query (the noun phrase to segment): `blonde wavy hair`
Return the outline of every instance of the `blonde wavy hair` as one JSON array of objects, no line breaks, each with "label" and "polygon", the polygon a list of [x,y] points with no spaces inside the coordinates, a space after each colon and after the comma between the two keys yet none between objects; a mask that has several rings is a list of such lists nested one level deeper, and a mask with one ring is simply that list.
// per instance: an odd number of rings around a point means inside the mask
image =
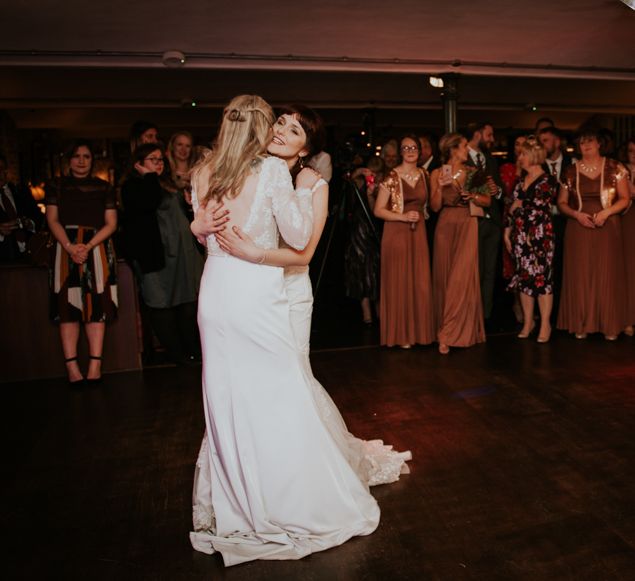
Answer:
[{"label": "blonde wavy hair", "polygon": [[196,153],[192,134],[188,131],[183,130],[173,133],[168,142],[166,150],[166,155],[168,159],[170,168],[174,180],[175,176],[176,166],[175,145],[176,141],[179,137],[186,137],[191,142],[191,150],[190,155],[187,161],[188,169],[192,168],[196,159]]},{"label": "blonde wavy hair", "polygon": [[527,153],[530,161],[530,165],[542,165],[545,161],[547,156],[545,148],[535,135],[528,135],[520,148]]},{"label": "blonde wavy hair", "polygon": [[249,173],[253,162],[265,155],[271,136],[271,130],[275,119],[273,111],[267,102],[257,95],[241,95],[234,98],[225,108],[219,133],[212,150],[193,168],[192,180],[197,192],[206,192],[200,201],[204,204],[211,200],[219,201],[225,197],[232,198],[239,194]]}]

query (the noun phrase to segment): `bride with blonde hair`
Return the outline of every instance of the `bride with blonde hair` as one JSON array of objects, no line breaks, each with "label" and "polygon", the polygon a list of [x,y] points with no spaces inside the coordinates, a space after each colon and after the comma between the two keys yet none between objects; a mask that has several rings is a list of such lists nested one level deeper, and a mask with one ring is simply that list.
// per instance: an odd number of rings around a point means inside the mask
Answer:
[{"label": "bride with blonde hair", "polygon": [[[257,559],[299,559],[311,553],[341,544],[353,536],[371,534],[379,523],[379,508],[322,422],[315,405],[310,379],[298,355],[291,327],[283,268],[263,264],[268,251],[278,248],[280,234],[290,247],[300,251],[308,244],[314,226],[310,189],[294,191],[286,161],[266,155],[275,118],[269,105],[258,96],[244,95],[234,98],[226,108],[217,141],[211,153],[195,168],[192,181],[194,206],[223,203],[228,212],[226,228],[238,227],[263,251],[261,264],[241,260],[224,252],[213,235],[206,236],[208,255],[200,288],[198,317],[203,351],[203,400],[206,424],[206,438],[200,452],[195,475],[193,505],[194,531],[189,535],[194,549],[208,553],[220,552],[226,566]],[[191,228],[198,237],[203,233],[196,219]]]}]

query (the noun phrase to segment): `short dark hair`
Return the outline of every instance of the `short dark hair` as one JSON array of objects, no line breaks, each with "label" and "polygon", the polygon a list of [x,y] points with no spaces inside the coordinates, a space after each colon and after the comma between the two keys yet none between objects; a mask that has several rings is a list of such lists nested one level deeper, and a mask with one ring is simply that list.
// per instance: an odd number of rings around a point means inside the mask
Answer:
[{"label": "short dark hair", "polygon": [[538,133],[539,136],[544,134],[548,134],[549,133],[561,139],[563,138],[562,132],[557,128],[554,126],[549,126],[540,130]]},{"label": "short dark hair", "polygon": [[307,158],[314,156],[324,149],[326,141],[326,132],[323,121],[317,112],[310,108],[300,104],[292,104],[279,108],[278,115],[286,115],[296,116],[299,123],[305,132],[306,136],[305,148],[308,151]]},{"label": "short dark hair", "polygon": [[94,158],[94,151],[92,143],[88,139],[79,138],[81,139],[76,139],[69,144],[65,152],[65,156],[68,160],[75,155],[77,151],[80,147],[86,147],[89,151],[92,157]]},{"label": "short dark hair", "polygon": [[150,129],[154,129],[158,131],[158,126],[151,122],[143,120],[139,120],[134,122],[130,130],[130,142],[131,150],[134,151],[139,144],[139,140],[143,134]]},{"label": "short dark hair", "polygon": [[595,138],[598,142],[600,146],[600,154],[604,154],[606,147],[606,138],[603,133],[602,128],[596,125],[591,124],[587,124],[580,127],[576,133],[575,142],[578,147],[581,140],[587,138]]},{"label": "short dark hair", "polygon": [[476,132],[482,132],[485,127],[494,125],[488,121],[478,121],[476,122],[472,122],[467,125],[466,129],[463,133],[466,138],[468,142],[472,140]]},{"label": "short dark hair", "polygon": [[92,173],[95,156],[93,146],[91,142],[86,139],[81,138],[75,140],[70,143],[65,152],[65,156],[66,160],[70,162],[70,160],[77,152],[80,147],[86,147],[89,151],[91,155],[91,162],[90,173]]},{"label": "short dark hair", "polygon": [[538,119],[535,124],[535,127],[538,127],[538,125],[544,122],[548,123],[550,127],[551,126],[555,126],[555,124],[553,120],[551,118],[547,117],[542,117]]},{"label": "short dark hair", "polygon": [[161,155],[165,155],[165,148],[164,144],[160,142],[154,143],[147,143],[141,144],[136,148],[132,154],[132,164],[133,168],[136,163],[140,163],[142,164],[146,157],[151,153],[157,150],[161,151]]}]

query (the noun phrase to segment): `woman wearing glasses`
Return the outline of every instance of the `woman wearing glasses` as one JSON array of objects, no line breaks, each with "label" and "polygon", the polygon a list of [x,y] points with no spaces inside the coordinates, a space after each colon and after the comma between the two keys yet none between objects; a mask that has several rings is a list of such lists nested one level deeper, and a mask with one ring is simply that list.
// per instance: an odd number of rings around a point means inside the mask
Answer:
[{"label": "woman wearing glasses", "polygon": [[420,151],[420,143],[416,135],[407,135],[400,142],[401,163],[394,168],[380,186],[374,209],[374,215],[385,221],[381,249],[380,315],[380,341],[382,345],[409,348],[414,344],[429,344],[435,340],[429,254],[424,217],[425,209],[428,199],[428,185],[427,172],[417,167]]},{"label": "woman wearing glasses", "polygon": [[161,179],[165,166],[164,150],[161,144],[147,143],[138,146],[133,153],[133,169],[122,186],[122,200],[124,208],[123,231],[125,248],[138,280],[142,299],[149,311],[152,328],[160,342],[166,349],[170,358],[177,363],[186,363],[200,357],[200,346],[196,321],[196,303],[199,283],[202,272],[202,259],[196,248],[178,192],[167,191],[162,185]]}]

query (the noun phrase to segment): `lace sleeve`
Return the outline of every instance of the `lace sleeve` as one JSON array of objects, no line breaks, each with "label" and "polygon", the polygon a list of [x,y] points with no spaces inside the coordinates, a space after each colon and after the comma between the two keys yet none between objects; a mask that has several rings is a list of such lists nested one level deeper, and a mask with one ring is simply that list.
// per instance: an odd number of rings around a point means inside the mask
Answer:
[{"label": "lace sleeve", "polygon": [[293,248],[297,250],[303,250],[307,244],[312,233],[313,223],[312,197],[310,189],[300,189],[296,192],[293,187],[288,169],[284,161],[274,158],[269,158],[271,164],[270,187],[273,214],[280,233],[286,242]]},{"label": "lace sleeve", "polygon": [[199,203],[196,188],[194,183],[192,183],[191,190],[191,195],[192,209],[194,216],[195,217],[196,217],[196,213],[199,207]]}]

